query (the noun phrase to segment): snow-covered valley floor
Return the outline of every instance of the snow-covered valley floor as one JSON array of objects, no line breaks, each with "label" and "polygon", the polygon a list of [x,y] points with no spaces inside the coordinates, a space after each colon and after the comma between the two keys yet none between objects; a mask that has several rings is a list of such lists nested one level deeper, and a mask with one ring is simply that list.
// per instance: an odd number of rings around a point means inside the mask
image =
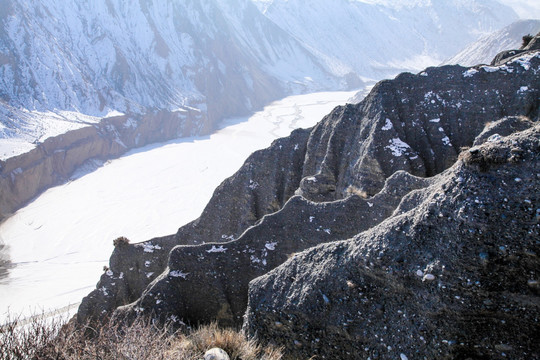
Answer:
[{"label": "snow-covered valley floor", "polygon": [[0,225],[0,245],[4,244],[4,256],[10,257],[11,265],[7,271],[0,269],[0,321],[8,314],[28,314],[57,309],[74,311],[80,300],[94,288],[113,249],[112,240],[120,236],[126,236],[133,242],[139,242],[157,236],[172,234],[181,226],[198,217],[217,186],[227,177],[233,174],[253,151],[266,147],[276,138],[286,136],[295,128],[312,126],[336,106],[345,103],[355,92],[328,92],[288,97],[274,103],[250,117],[226,120],[219,131],[210,136],[187,138],[149,146],[132,151],[121,158],[102,164],[94,171],[81,172],[71,182],[48,190],[27,206],[16,213]]}]

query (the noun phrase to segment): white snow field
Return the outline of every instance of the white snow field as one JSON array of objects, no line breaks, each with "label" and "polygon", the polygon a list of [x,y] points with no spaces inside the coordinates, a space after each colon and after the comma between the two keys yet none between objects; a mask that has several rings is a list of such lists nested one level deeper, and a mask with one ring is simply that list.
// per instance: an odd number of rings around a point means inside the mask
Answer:
[{"label": "white snow field", "polygon": [[13,266],[4,277],[0,275],[0,324],[8,313],[28,315],[57,309],[74,312],[80,300],[94,288],[113,249],[112,240],[119,236],[126,236],[133,242],[140,242],[156,236],[172,234],[181,226],[198,217],[217,186],[227,177],[233,174],[253,151],[266,147],[276,138],[286,136],[294,129],[311,127],[336,106],[344,103],[356,92],[327,92],[289,97],[273,103],[251,117],[226,120],[215,134],[204,137],[185,138],[134,150],[119,159],[107,162],[94,171],[85,173],[83,169],[71,182],[48,190],[27,206],[0,225],[0,244],[5,244]]}]

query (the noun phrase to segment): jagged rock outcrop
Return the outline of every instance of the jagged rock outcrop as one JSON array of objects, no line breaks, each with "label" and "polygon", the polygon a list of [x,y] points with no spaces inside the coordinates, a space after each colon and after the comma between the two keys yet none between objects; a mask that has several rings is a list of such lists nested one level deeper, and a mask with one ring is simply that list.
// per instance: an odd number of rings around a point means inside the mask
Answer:
[{"label": "jagged rock outcrop", "polygon": [[449,170],[433,178],[430,186],[415,192],[415,205],[398,209],[390,219],[346,241],[319,246],[297,255],[269,273],[252,281],[249,287],[249,305],[246,317],[245,329],[250,336],[286,347],[287,358],[332,358],[349,359],[368,358],[377,359],[416,358],[442,359],[493,358],[531,359],[540,356],[540,347],[536,339],[540,326],[539,277],[540,231],[538,201],[540,190],[540,124],[530,129],[502,138],[493,139],[476,148],[464,151],[461,160]]},{"label": "jagged rock outcrop", "polygon": [[[225,325],[241,325],[250,291],[250,301],[246,329],[253,336],[261,329],[260,339],[282,342],[293,355],[303,356],[324,346],[323,355],[348,356],[339,349],[342,339],[356,343],[344,348],[355,349],[363,338],[328,336],[328,343],[306,343],[300,338],[291,347],[284,341],[292,334],[286,332],[290,325],[281,320],[278,308],[287,299],[271,295],[274,286],[277,293],[295,298],[295,305],[302,305],[304,299],[317,299],[322,307],[306,307],[307,311],[334,305],[336,321],[340,320],[338,302],[327,294],[318,292],[317,282],[300,284],[294,278],[272,281],[287,268],[306,256],[315,257],[316,251],[293,255],[318,244],[366,237],[367,232],[381,234],[388,231],[397,236],[388,239],[382,234],[370,240],[377,253],[372,263],[386,265],[369,276],[368,270],[356,269],[369,288],[385,284],[387,269],[405,269],[413,261],[396,255],[398,251],[384,246],[396,243],[396,249],[406,248],[413,238],[425,239],[427,253],[420,247],[410,248],[426,281],[432,284],[442,265],[452,268],[457,265],[436,262],[437,256],[449,247],[431,247],[467,232],[469,221],[474,225],[470,230],[487,233],[492,220],[483,220],[489,213],[500,214],[487,206],[488,193],[483,192],[483,180],[489,190],[498,180],[496,172],[482,177],[495,163],[507,164],[505,141],[492,149],[491,141],[498,141],[505,135],[539,121],[540,52],[529,51],[499,66],[429,68],[417,75],[402,74],[394,80],[380,82],[361,103],[337,108],[312,129],[295,131],[290,137],[278,140],[268,149],[253,154],[239,171],[219,187],[200,219],[180,229],[177,234],[140,244],[118,247],[111,258],[110,270],[102,276],[96,290],[83,300],[78,313],[79,321],[109,315],[118,307],[115,313],[119,318],[147,314],[160,319],[195,323],[216,320]],[[520,173],[525,204],[535,204],[532,195],[538,187],[534,165],[536,130],[516,135],[513,162],[504,166],[522,166],[509,174]],[[447,198],[442,195],[464,188],[469,197],[459,215],[466,218],[460,223],[451,219],[453,208],[444,209],[445,201],[458,202],[462,198]],[[522,218],[509,217],[513,210],[503,214],[512,222],[512,230],[538,231],[535,224],[522,224]],[[385,295],[408,294],[408,283],[380,287]],[[321,275],[311,266],[313,279],[330,279],[322,276],[336,264],[328,254],[328,264],[321,258]],[[416,214],[417,227],[392,227],[410,213]],[[478,144],[487,137],[489,144],[465,150],[469,156],[447,171],[457,160],[463,148]],[[421,224],[433,211],[441,225]],[[341,334],[342,328],[331,322],[324,333]],[[457,180],[456,169],[460,169],[461,181],[471,179],[471,185],[449,182],[451,178]],[[356,239],[330,245],[329,249],[340,249]],[[441,296],[429,301],[431,305],[446,304]],[[499,154],[500,159],[487,156],[484,162],[479,154]],[[347,288],[357,288],[360,278],[352,282]],[[310,325],[311,317],[296,315]],[[287,285],[292,283],[299,285],[289,292]],[[269,330],[272,322],[281,330]],[[495,128],[505,133],[495,137]],[[396,322],[390,325],[405,332]],[[371,250],[359,246],[358,252]],[[284,266],[263,276],[285,262]],[[524,339],[520,346],[530,346]],[[303,321],[293,322],[301,328]],[[449,231],[442,225],[447,220]],[[365,335],[371,341],[372,332]]]}]

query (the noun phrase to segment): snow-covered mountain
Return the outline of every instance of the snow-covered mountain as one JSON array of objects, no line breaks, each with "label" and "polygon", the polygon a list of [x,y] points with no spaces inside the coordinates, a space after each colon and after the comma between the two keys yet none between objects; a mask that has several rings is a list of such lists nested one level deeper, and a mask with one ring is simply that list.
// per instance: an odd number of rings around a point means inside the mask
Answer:
[{"label": "snow-covered mountain", "polygon": [[517,15],[511,8],[491,0],[408,0],[404,1],[380,0],[254,0],[265,15],[303,42],[311,51],[321,57],[335,74],[344,75],[351,72],[376,79],[391,76],[402,71],[420,70],[424,67],[437,64],[462,49],[463,44],[476,40],[480,35],[490,33],[517,19]]},{"label": "snow-covered mountain", "polygon": [[213,128],[217,120],[227,116],[240,114],[259,107],[287,93],[341,87],[335,77],[329,75],[315,57],[289,35],[260,13],[250,0],[166,1],[143,0],[139,1],[103,0],[89,2],[48,0],[3,0],[0,6],[0,136],[8,137],[37,122],[36,117],[47,117],[47,112],[53,110],[68,120],[74,120],[67,111],[100,117],[113,111],[124,113],[145,113],[151,108],[173,110],[187,106],[198,107],[208,113],[209,123],[199,124],[195,132],[204,132]]},{"label": "snow-covered mountain", "polygon": [[483,36],[478,40],[470,44],[457,54],[443,63],[446,64],[459,64],[463,66],[471,66],[479,64],[487,64],[500,52],[506,49],[518,49],[521,45],[523,36],[529,34],[534,35],[540,32],[540,20],[519,20],[491,34]]},{"label": "snow-covered mountain", "polygon": [[[183,135],[207,133],[214,129],[217,122],[227,116],[244,114],[286,94],[361,87],[363,78],[379,79],[404,71],[418,70],[449,57],[482,34],[498,29],[514,20],[515,12],[494,0],[411,0],[405,1],[361,0],[143,0],[126,2],[122,0],[99,0],[90,2],[50,0],[3,0],[0,4],[0,158],[6,158],[30,149],[45,138],[100,121],[102,116],[124,114],[147,114],[157,110],[175,111],[197,108],[203,116],[190,120],[190,127]],[[27,144],[15,152],[14,140]]]}]

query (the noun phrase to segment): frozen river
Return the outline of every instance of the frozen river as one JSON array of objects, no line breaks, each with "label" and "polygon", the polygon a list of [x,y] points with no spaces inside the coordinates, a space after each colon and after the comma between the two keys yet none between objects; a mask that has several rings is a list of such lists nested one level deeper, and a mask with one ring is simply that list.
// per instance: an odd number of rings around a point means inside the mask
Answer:
[{"label": "frozen river", "polygon": [[3,257],[8,256],[12,265],[7,269],[0,269],[0,320],[7,314],[27,314],[58,309],[75,311],[81,299],[94,288],[113,249],[112,240],[119,236],[126,236],[133,242],[139,242],[153,237],[175,233],[179,227],[198,217],[215,189],[224,179],[233,174],[253,151],[267,147],[274,139],[289,135],[293,129],[311,127],[336,106],[344,104],[355,92],[327,92],[289,97],[273,103],[248,118],[229,119],[223,123],[221,129],[210,136],[187,138],[149,146],[132,151],[118,159],[102,164],[94,171],[81,171],[77,177],[68,183],[48,190],[27,206],[0,225],[0,245],[4,244]]}]

